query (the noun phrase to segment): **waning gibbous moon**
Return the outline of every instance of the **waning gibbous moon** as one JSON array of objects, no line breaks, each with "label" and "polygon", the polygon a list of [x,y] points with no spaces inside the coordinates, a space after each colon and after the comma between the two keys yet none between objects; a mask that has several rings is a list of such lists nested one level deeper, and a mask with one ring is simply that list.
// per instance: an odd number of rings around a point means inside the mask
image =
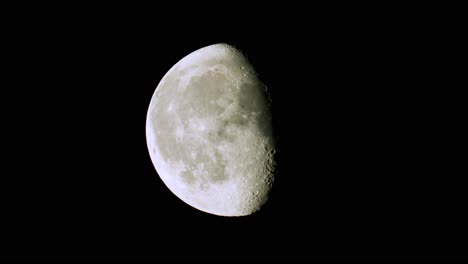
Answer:
[{"label": "waning gibbous moon", "polygon": [[269,95],[266,87],[259,79],[253,67],[239,50],[227,44],[215,44],[195,51],[180,60],[167,72],[158,85],[152,97],[147,114],[146,127],[147,144],[151,159],[161,179],[173,194],[192,207],[208,213],[223,216],[244,216],[258,211],[267,200],[272,186],[275,166],[274,154],[275,146]]}]

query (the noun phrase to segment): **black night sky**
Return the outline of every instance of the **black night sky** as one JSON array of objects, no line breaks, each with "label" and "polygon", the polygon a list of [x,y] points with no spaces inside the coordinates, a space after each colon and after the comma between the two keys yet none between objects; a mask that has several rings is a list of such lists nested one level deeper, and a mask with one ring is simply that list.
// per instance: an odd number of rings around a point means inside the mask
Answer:
[{"label": "black night sky", "polygon": [[[20,71],[10,89],[22,103],[14,105],[20,118],[13,118],[12,141],[7,143],[12,169],[5,173],[3,217],[6,221],[0,257],[20,259],[233,259],[462,258],[466,253],[466,193],[461,180],[466,174],[458,148],[461,131],[461,96],[448,91],[449,82],[446,73],[435,68],[443,58],[437,50],[450,33],[437,27],[439,22],[423,15],[419,8],[385,12],[381,7],[369,13],[360,7],[341,6],[325,7],[277,7],[260,12],[252,7],[242,12],[207,11],[199,16],[190,11],[180,12],[160,7],[140,12],[125,7],[61,7],[47,15],[21,9],[20,16],[28,19],[11,18],[7,27],[13,36],[7,53]],[[261,211],[248,217],[228,218],[205,214],[183,203],[167,189],[156,173],[146,149],[145,128],[146,111],[155,88],[168,69],[190,52],[205,46],[223,42],[236,46],[246,54],[271,93],[276,132],[279,139],[277,152],[278,172],[270,200]]]}]

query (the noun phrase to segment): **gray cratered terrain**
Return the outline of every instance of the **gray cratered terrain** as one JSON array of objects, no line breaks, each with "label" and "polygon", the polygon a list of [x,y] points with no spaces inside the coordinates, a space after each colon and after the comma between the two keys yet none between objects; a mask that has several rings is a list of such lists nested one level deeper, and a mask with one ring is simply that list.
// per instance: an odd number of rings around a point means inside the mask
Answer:
[{"label": "gray cratered terrain", "polygon": [[260,209],[267,200],[273,182],[275,142],[273,132],[269,97],[265,85],[258,79],[254,69],[244,55],[238,49],[226,44],[215,44],[195,51],[182,59],[171,68],[160,82],[151,100],[147,115],[146,134],[149,152],[153,163],[159,175],[168,188],[179,198],[193,207],[208,213],[225,216],[239,216],[248,215]]}]

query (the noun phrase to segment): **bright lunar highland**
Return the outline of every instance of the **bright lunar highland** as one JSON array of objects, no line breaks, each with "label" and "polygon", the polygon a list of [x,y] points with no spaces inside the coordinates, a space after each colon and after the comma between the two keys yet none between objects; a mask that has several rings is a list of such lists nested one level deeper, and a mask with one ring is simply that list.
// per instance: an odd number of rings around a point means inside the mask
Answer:
[{"label": "bright lunar highland", "polygon": [[259,210],[267,200],[273,183],[275,164],[275,140],[272,123],[271,103],[267,88],[259,79],[253,67],[248,60],[238,49],[226,44],[216,44],[196,50],[179,61],[167,72],[158,85],[152,97],[147,114],[146,127],[146,136],[149,153],[158,174],[170,191],[187,204],[206,213],[224,216],[242,216],[251,214]]}]

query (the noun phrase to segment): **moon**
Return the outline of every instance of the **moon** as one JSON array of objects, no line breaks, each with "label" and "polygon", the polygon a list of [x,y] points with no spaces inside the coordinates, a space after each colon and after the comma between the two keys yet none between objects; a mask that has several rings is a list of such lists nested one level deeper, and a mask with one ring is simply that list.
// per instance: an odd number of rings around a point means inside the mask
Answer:
[{"label": "moon", "polygon": [[222,216],[242,216],[249,215],[259,210],[267,201],[274,181],[275,161],[275,137],[272,124],[271,102],[267,87],[258,77],[256,71],[243,53],[235,47],[223,43],[208,46],[195,51],[180,60],[167,72],[158,85],[150,101],[146,122],[146,133],[147,145],[152,162],[159,176],[170,191],[187,204],[206,213]]}]

